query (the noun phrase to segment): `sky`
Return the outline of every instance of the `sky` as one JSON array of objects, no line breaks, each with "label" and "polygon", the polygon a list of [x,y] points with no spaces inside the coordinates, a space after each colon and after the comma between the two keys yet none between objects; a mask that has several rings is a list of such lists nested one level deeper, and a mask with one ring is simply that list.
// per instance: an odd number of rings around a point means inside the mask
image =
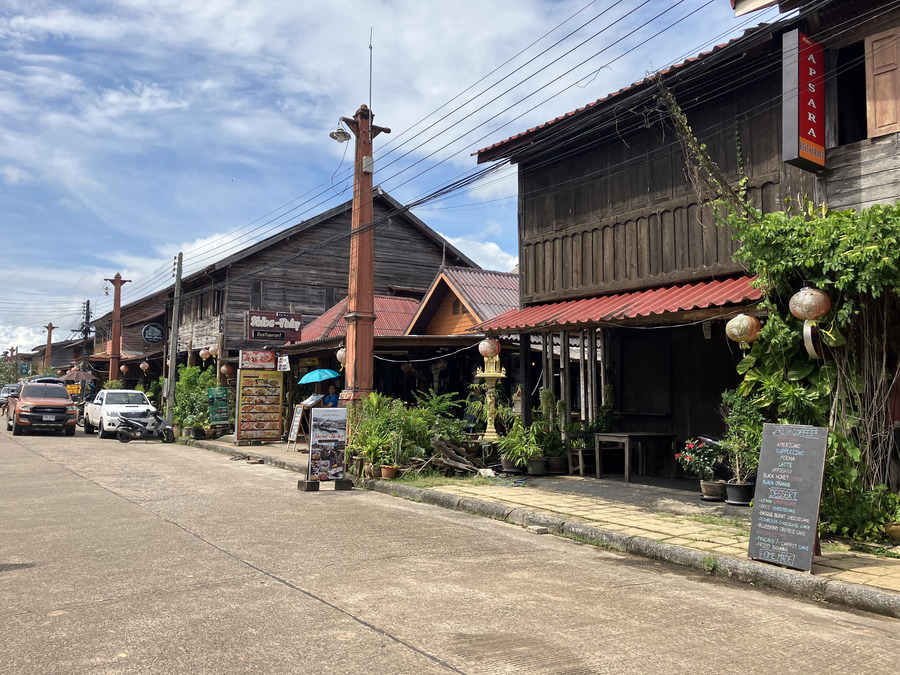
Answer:
[{"label": "sky", "polygon": [[[45,325],[54,324],[53,342],[74,338],[88,300],[95,319],[112,309],[111,279],[117,272],[130,281],[122,287],[123,305],[172,284],[173,257],[183,251],[186,274],[352,198],[352,143],[338,144],[328,136],[342,117],[352,117],[361,104],[371,105],[375,124],[392,128],[374,140],[375,182],[399,202],[407,205],[480,170],[472,153],[593,101],[778,16],[774,8],[735,20],[728,0],[446,0],[252,0],[0,0],[0,282],[0,353],[14,346],[25,354],[46,343]],[[482,267],[509,272],[517,262],[515,167],[506,166],[471,186],[416,207],[413,212]]]}]

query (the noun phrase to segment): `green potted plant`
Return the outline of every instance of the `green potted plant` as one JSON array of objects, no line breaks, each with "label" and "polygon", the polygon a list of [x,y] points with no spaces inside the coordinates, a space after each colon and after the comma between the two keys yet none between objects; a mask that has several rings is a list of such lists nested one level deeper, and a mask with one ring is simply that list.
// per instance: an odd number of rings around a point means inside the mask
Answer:
[{"label": "green potted plant", "polygon": [[536,439],[537,427],[526,428],[520,419],[516,418],[512,423],[506,435],[501,437],[497,442],[498,449],[502,458],[518,469],[527,469],[531,465],[529,473],[536,474],[540,471],[540,467],[535,465],[543,459],[542,449]]},{"label": "green potted plant", "polygon": [[732,474],[731,480],[726,484],[727,503],[737,505],[749,505],[752,499],[761,446],[763,425],[766,421],[763,415],[748,398],[743,397],[735,390],[726,390],[722,395],[722,403],[720,409],[726,428],[721,444],[727,464]]},{"label": "green potted plant", "polygon": [[686,441],[684,448],[681,452],[675,454],[675,458],[685,471],[697,475],[700,480],[702,499],[709,501],[724,501],[726,497],[726,490],[724,481],[715,481],[714,476],[714,468],[716,463],[720,461],[722,452],[721,448],[716,444],[697,438]]}]

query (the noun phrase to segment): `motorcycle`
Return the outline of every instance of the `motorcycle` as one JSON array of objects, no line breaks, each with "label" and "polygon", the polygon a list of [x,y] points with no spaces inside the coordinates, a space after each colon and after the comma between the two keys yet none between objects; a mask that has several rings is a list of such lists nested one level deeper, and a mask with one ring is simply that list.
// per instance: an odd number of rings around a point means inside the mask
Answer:
[{"label": "motorcycle", "polygon": [[124,444],[134,440],[146,439],[155,435],[164,443],[172,443],[175,439],[174,430],[159,413],[154,411],[150,415],[150,419],[146,423],[136,419],[125,417],[119,417],[119,426],[116,432],[117,439]]}]

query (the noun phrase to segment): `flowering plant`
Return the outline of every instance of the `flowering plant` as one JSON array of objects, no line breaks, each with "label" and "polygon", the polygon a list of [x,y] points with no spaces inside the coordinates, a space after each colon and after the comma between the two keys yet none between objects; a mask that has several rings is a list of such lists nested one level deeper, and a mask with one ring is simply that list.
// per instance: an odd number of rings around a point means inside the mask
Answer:
[{"label": "flowering plant", "polygon": [[699,439],[689,439],[686,443],[683,451],[675,454],[675,459],[685,470],[695,474],[702,480],[712,480],[714,464],[718,461],[720,452],[718,448]]}]

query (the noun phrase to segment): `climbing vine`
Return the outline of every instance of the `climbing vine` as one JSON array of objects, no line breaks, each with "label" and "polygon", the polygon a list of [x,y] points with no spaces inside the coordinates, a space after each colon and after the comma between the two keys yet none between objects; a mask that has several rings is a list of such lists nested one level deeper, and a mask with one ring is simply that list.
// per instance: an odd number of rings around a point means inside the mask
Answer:
[{"label": "climbing vine", "polygon": [[[880,537],[884,521],[899,518],[897,495],[888,492],[889,472],[894,451],[889,395],[899,376],[898,303],[900,292],[900,205],[876,205],[860,211],[837,211],[801,199],[787,202],[783,211],[765,214],[748,203],[744,191],[746,176],[736,189],[729,184],[692,133],[672,94],[660,84],[660,97],[684,146],[689,175],[715,199],[720,225],[729,226],[740,246],[733,257],[757,277],[765,298],[760,304],[766,315],[764,326],[751,350],[737,367],[743,378],[739,391],[770,417],[790,423],[829,426],[830,434],[822,508],[823,530],[867,539]],[[789,298],[805,284],[827,291],[832,301],[831,311],[818,323],[825,359],[813,359],[803,346],[803,322],[793,317],[787,309]]]}]

